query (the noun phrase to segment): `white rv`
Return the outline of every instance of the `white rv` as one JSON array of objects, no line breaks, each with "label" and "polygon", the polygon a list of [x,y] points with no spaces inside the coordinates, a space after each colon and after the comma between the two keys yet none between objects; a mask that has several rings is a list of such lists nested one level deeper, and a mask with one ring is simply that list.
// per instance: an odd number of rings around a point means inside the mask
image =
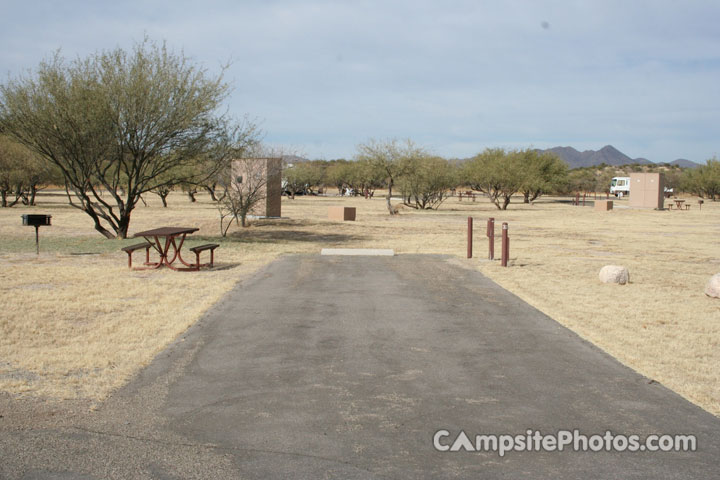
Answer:
[{"label": "white rv", "polygon": [[611,181],[610,193],[615,195],[616,197],[621,196],[628,195],[630,190],[630,177],[613,177]]}]

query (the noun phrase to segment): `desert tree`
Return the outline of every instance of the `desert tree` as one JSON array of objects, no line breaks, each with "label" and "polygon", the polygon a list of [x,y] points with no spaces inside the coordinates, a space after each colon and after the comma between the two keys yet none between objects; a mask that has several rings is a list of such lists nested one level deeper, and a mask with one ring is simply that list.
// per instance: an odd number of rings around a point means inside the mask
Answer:
[{"label": "desert tree", "polygon": [[295,163],[283,169],[283,181],[285,191],[289,194],[291,199],[294,199],[297,193],[311,193],[313,187],[321,185],[324,178],[324,168],[320,163],[312,162],[304,162],[300,163]]},{"label": "desert tree", "polygon": [[387,201],[387,206],[388,210],[391,215],[396,214],[397,210],[391,205],[392,191],[396,181],[404,172],[407,164],[406,159],[425,154],[424,150],[416,145],[412,140],[408,139],[401,141],[395,139],[382,141],[372,139],[357,146],[357,153],[356,160],[368,162],[373,168],[379,170],[385,179],[385,184],[388,188]]},{"label": "desert tree", "polygon": [[350,176],[351,164],[348,160],[342,159],[338,159],[329,161],[324,173],[323,183],[326,185],[331,185],[338,189],[338,194],[342,194],[344,189],[348,186],[348,179]]},{"label": "desert tree", "polygon": [[546,193],[561,190],[564,184],[567,180],[568,170],[568,165],[556,155],[550,152],[540,153],[533,149],[526,149],[518,152],[519,166],[522,170],[523,180],[521,184],[520,191],[523,195],[523,199],[524,203],[530,203]]},{"label": "desert tree", "polygon": [[604,193],[609,196],[611,186],[612,178],[617,177],[616,172],[614,167],[605,165],[607,166],[599,165],[595,173],[595,185],[592,191]]},{"label": "desert tree", "polygon": [[571,192],[584,193],[589,193],[594,192],[597,185],[597,176],[594,168],[578,168],[570,171],[568,175],[568,187]]},{"label": "desert tree", "polygon": [[[218,126],[218,109],[229,91],[220,74],[216,76],[195,65],[182,54],[176,54],[146,38],[129,52],[119,48],[68,62],[57,53],[50,59],[41,63],[36,71],[10,80],[0,87],[0,128],[7,134],[57,166],[62,174],[69,203],[91,217],[96,230],[108,238],[127,236],[131,214],[142,194],[182,180],[180,170],[191,163],[208,148]],[[203,171],[202,176],[214,173]]]},{"label": "desert tree", "polygon": [[506,210],[513,195],[521,189],[524,179],[522,165],[522,153],[516,151],[508,152],[500,148],[489,148],[465,163],[463,170],[463,178],[473,189],[478,190],[488,195],[489,199],[499,210]]},{"label": "desert tree", "polygon": [[42,186],[57,180],[57,173],[50,164],[29,149],[6,136],[0,134],[0,207],[11,207],[19,203],[26,205],[35,205],[36,194]]},{"label": "desert tree", "polygon": [[720,161],[715,156],[711,159],[707,160],[706,164],[696,168],[684,170],[681,182],[681,186],[683,190],[699,196],[702,198],[708,198],[714,200],[720,195]]},{"label": "desert tree", "polygon": [[213,135],[207,148],[194,158],[190,166],[191,174],[179,184],[193,201],[198,188],[204,190],[210,195],[212,201],[218,202],[225,191],[225,179],[234,159],[246,157],[250,151],[260,151],[263,133],[256,122],[246,116],[239,119],[223,119],[220,123],[216,135]]},{"label": "desert tree", "polygon": [[404,172],[398,179],[398,185],[405,205],[417,209],[437,209],[448,196],[449,190],[455,187],[457,183],[457,176],[455,170],[448,161],[440,157],[424,154],[406,158]]}]

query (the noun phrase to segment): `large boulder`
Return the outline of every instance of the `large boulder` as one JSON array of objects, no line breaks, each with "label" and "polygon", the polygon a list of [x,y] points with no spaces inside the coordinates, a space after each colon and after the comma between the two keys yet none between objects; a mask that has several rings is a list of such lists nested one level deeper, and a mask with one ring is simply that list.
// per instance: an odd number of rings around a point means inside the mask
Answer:
[{"label": "large boulder", "polygon": [[704,291],[706,295],[716,298],[720,298],[720,272],[711,277],[706,286]]},{"label": "large boulder", "polygon": [[600,271],[599,276],[600,280],[604,283],[615,283],[623,285],[629,282],[629,273],[627,268],[623,266],[615,265],[605,265]]}]

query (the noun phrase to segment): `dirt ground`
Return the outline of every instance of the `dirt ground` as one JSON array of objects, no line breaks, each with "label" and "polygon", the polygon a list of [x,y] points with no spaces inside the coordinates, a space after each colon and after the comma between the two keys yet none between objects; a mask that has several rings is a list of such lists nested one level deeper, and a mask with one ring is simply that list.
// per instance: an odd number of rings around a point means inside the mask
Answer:
[{"label": "dirt ground", "polygon": [[[15,395],[102,400],[133,375],[198,318],[232,286],[282,254],[317,253],[324,247],[393,248],[398,253],[452,254],[464,267],[477,269],[517,295],[646,376],[665,385],[716,415],[720,415],[720,300],[704,296],[703,289],[709,278],[720,270],[717,240],[720,230],[720,204],[706,202],[700,211],[696,199],[688,198],[690,211],[661,211],[628,209],[626,200],[617,201],[614,211],[601,212],[571,205],[568,199],[542,198],[530,206],[514,202],[502,213],[482,197],[473,202],[451,198],[436,211],[416,211],[405,207],[398,216],[388,216],[383,198],[298,197],[294,200],[283,198],[283,219],[253,221],[249,228],[232,227],[227,238],[220,238],[217,210],[206,196],[193,203],[180,193],[171,195],[168,208],[162,208],[158,199],[150,198],[134,212],[130,232],[166,225],[200,227],[200,231],[188,238],[191,246],[211,240],[222,245],[216,252],[216,269],[196,273],[127,270],[127,257],[120,249],[134,240],[106,240],[94,231],[88,216],[66,205],[63,196],[45,194],[35,208],[0,209],[0,296],[4,304],[0,316],[0,388]],[[508,222],[511,241],[510,268],[486,260],[485,220],[494,216],[499,236],[501,222]],[[20,225],[22,213],[52,213],[53,226],[40,229],[40,256],[34,255],[34,229]],[[597,276],[601,266],[609,264],[626,265],[632,282],[626,286],[600,284]],[[328,221],[327,208],[334,205],[355,206],[358,213],[356,222]],[[467,216],[475,217],[475,259],[465,259]],[[438,282],[453,282],[453,278],[438,278]]]}]

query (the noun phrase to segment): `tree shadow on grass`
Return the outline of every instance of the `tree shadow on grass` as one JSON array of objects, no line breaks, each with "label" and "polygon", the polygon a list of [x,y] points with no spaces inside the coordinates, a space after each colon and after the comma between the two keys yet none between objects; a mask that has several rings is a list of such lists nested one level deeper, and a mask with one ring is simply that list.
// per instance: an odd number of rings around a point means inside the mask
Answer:
[{"label": "tree shadow on grass", "polygon": [[325,233],[292,229],[272,230],[248,229],[246,230],[232,233],[223,238],[221,237],[193,237],[193,240],[204,241],[218,241],[226,243],[291,243],[295,242],[308,243],[337,243],[364,240],[365,236],[347,234]]},{"label": "tree shadow on grass", "polygon": [[239,229],[230,233],[226,237],[216,236],[189,236],[187,240],[208,242],[239,243],[335,243],[365,240],[365,236],[346,233],[334,233],[322,232],[330,229],[328,223],[304,219],[278,218],[280,219],[262,219],[252,220],[251,227]]}]

